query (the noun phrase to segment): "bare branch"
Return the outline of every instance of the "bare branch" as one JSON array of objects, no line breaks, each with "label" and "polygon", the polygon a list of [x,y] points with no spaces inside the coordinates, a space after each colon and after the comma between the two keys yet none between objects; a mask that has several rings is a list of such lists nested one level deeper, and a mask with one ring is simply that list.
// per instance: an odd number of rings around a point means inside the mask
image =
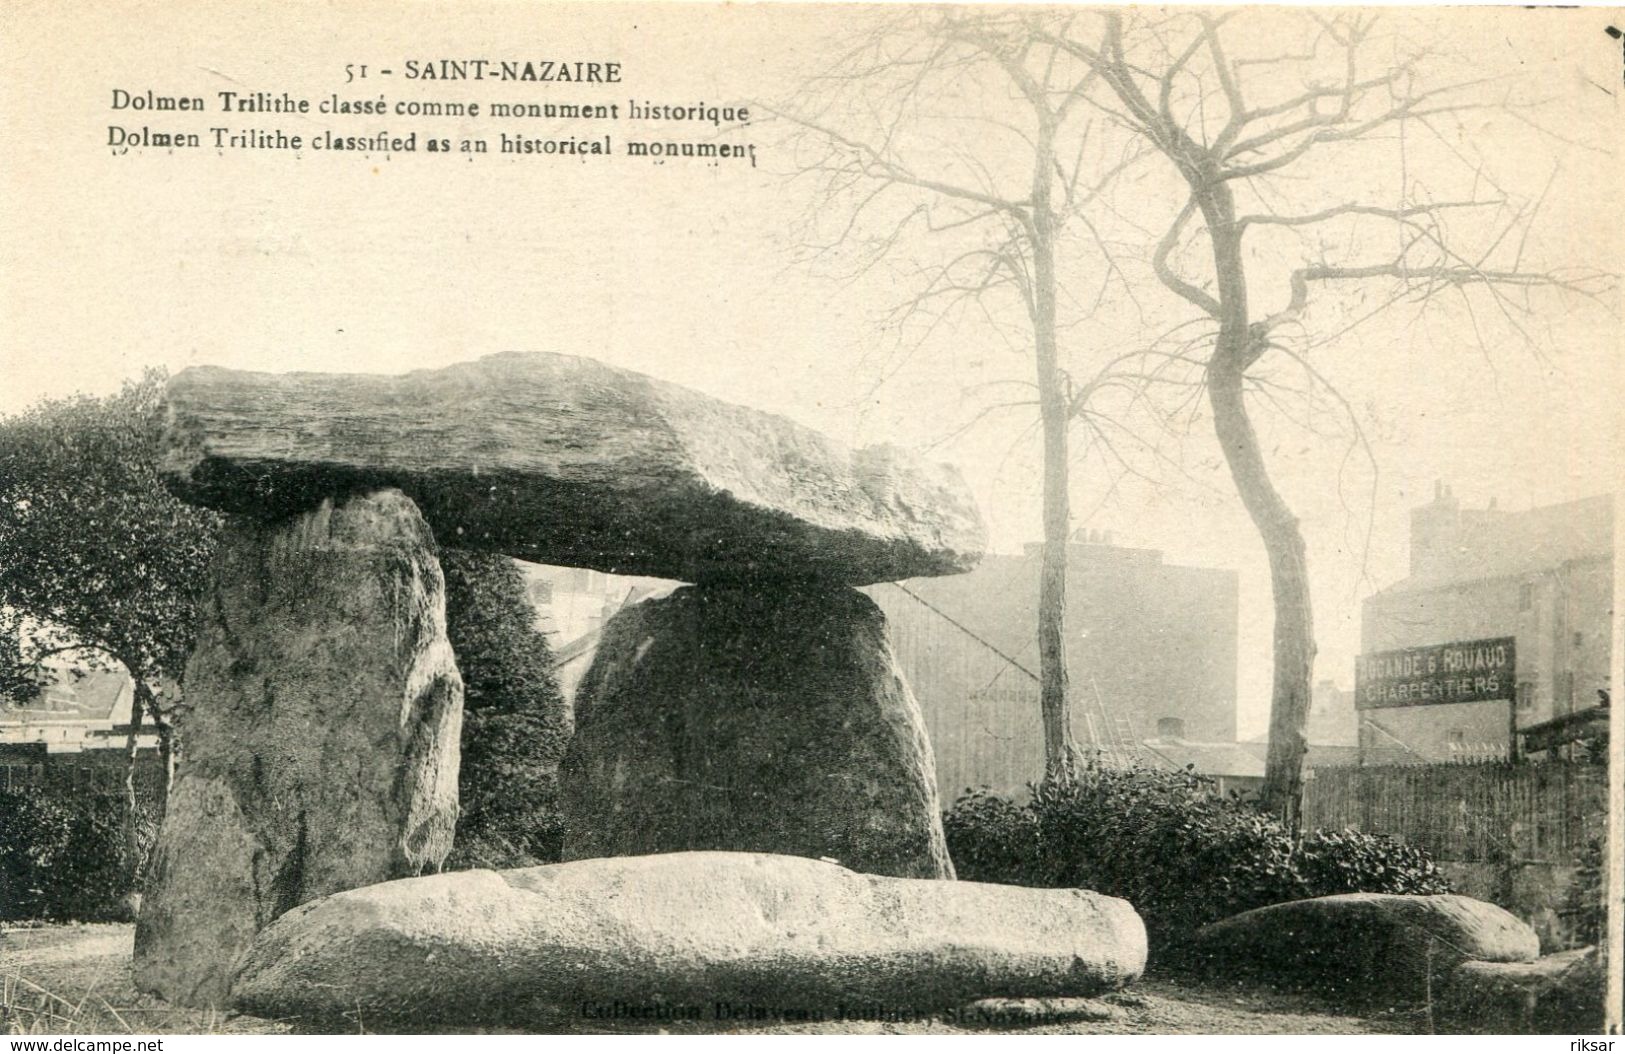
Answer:
[{"label": "bare branch", "polygon": [[948,197],[971,201],[1020,216],[1031,201],[1007,198],[917,175],[898,164],[882,156],[876,149],[817,122],[785,111],[764,107],[776,116],[814,132],[850,151],[862,174],[871,178],[881,178],[941,194]]},{"label": "bare branch", "polygon": [[1184,227],[1196,211],[1197,201],[1193,196],[1186,204],[1160,241],[1153,258],[1153,266],[1158,277],[1167,288],[1216,319],[1220,313],[1219,302],[1211,295],[1183,279],[1174,272],[1168,259]]},{"label": "bare branch", "polygon": [[1395,220],[1401,220],[1420,215],[1428,215],[1438,210],[1504,205],[1504,201],[1496,200],[1439,202],[1437,203],[1399,208],[1395,208],[1358,204],[1350,204],[1335,206],[1313,213],[1291,216],[1271,214],[1253,214],[1240,217],[1235,222],[1239,228],[1256,225],[1305,226],[1326,221],[1344,215],[1369,215]]}]

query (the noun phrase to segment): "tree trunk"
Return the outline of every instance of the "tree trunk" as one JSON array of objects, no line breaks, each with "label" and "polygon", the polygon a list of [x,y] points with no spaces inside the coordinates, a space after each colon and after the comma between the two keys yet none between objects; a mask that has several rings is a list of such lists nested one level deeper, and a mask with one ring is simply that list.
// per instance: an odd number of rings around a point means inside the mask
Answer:
[{"label": "tree trunk", "polygon": [[167,808],[168,798],[173,785],[176,765],[176,739],[174,726],[170,720],[154,716],[159,742],[160,759],[163,769],[163,777],[160,787],[159,815]]},{"label": "tree trunk", "polygon": [[1262,804],[1297,836],[1302,825],[1303,763],[1306,752],[1315,644],[1304,540],[1297,520],[1272,483],[1244,401],[1245,373],[1262,352],[1250,328],[1240,232],[1234,225],[1234,202],[1223,183],[1210,185],[1198,194],[1212,243],[1219,291],[1220,327],[1216,349],[1207,367],[1207,388],[1216,431],[1239,494],[1265,545],[1270,567],[1274,608],[1272,700]]},{"label": "tree trunk", "polygon": [[1053,217],[1050,210],[1051,130],[1046,125],[1040,136],[1033,181],[1032,229],[1033,253],[1033,316],[1044,457],[1043,548],[1038,607],[1038,635],[1041,712],[1044,732],[1046,781],[1064,778],[1076,770],[1077,748],[1072,737],[1071,712],[1064,635],[1070,519],[1068,433],[1070,415],[1059,369],[1056,330],[1056,286]]},{"label": "tree trunk", "polygon": [[152,695],[145,681],[136,676],[133,689],[130,726],[126,744],[127,760],[125,779],[125,806],[123,822],[123,834],[127,858],[132,864],[138,859],[139,843],[137,773],[139,753],[138,739],[144,714],[151,708]]}]

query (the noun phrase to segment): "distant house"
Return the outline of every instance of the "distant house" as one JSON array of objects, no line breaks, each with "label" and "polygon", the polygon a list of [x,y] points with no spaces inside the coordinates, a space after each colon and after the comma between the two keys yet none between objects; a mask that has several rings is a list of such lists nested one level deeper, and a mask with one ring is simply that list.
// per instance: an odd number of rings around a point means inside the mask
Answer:
[{"label": "distant house", "polygon": [[1249,744],[1187,741],[1176,737],[1146,739],[1142,744],[1146,758],[1153,766],[1176,770],[1189,770],[1213,780],[1217,793],[1227,796],[1233,793],[1245,795],[1256,793],[1262,784],[1265,772],[1264,756],[1249,749]]},{"label": "distant house", "polygon": [[518,561],[518,565],[526,583],[527,595],[536,613],[536,628],[546,636],[552,651],[555,674],[567,703],[573,703],[575,689],[591,664],[603,626],[623,607],[666,593],[681,584],[665,579],[614,575],[589,569],[534,564]]},{"label": "distant house", "polygon": [[680,584],[664,579],[615,575],[586,568],[540,565],[519,561],[518,565],[526,584],[527,594],[536,613],[536,626],[546,636],[556,653],[585,638],[594,639],[605,623],[624,606],[668,591]]},{"label": "distant house", "polygon": [[[78,675],[64,667],[55,667],[50,681],[33,697],[22,699],[0,698],[0,791],[19,791],[31,788],[73,789],[86,788],[112,789],[123,784],[133,686],[127,674],[94,669]],[[149,733],[138,736],[138,753],[157,765],[157,737]]]}]

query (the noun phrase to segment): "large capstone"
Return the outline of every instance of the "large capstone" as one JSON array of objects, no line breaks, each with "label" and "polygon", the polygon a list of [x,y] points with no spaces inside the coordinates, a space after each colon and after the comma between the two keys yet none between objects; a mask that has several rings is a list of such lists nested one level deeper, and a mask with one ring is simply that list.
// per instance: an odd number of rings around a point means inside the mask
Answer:
[{"label": "large capstone", "polygon": [[136,935],[134,978],[139,986],[176,1003],[222,1006],[237,959],[260,929],[295,906],[334,892],[436,870],[451,848],[456,812],[462,685],[445,632],[444,584],[431,532],[408,498],[388,489],[319,507],[286,523],[237,527],[221,546],[185,683],[184,751],[150,869]]},{"label": "large capstone", "polygon": [[505,872],[467,871],[394,882],[338,894],[290,912],[260,934],[235,981],[234,1003],[247,1013],[324,1022],[362,1020],[381,1027],[522,1024],[558,1013],[584,1018],[587,1028],[616,1018],[615,1006],[645,1008],[644,1020],[694,1011],[706,1021],[725,1021],[729,1008],[807,1015],[923,1014],[983,998],[1086,996],[1122,986],[1140,976],[1146,961],[1146,931],[1130,904],[1088,891],[883,878],[794,857],[728,853],[684,853],[575,862]]},{"label": "large capstone", "polygon": [[402,376],[255,373],[214,368],[188,368],[169,382],[163,466],[172,487],[188,501],[261,517],[284,516],[351,489],[396,486],[415,500],[441,540],[460,547],[494,550],[525,560],[695,582],[792,577],[853,584],[965,572],[981,557],[986,537],[976,505],[956,471],[883,445],[854,450],[782,417],[729,404],[676,385],[574,356],[514,353]]},{"label": "large capstone", "polygon": [[594,662],[575,693],[577,727],[561,769],[566,859],[710,849],[775,853],[831,859],[857,871],[905,877],[952,878],[943,832],[932,757],[919,708],[889,648],[884,616],[870,599],[850,588],[801,585],[764,592],[728,587],[690,586],[622,610],[605,627]]}]

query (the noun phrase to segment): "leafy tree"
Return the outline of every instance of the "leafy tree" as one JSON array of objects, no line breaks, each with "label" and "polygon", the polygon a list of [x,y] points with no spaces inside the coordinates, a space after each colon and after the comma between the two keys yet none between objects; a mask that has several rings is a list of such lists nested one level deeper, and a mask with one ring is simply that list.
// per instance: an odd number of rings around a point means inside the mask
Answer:
[{"label": "leafy tree", "polygon": [[461,814],[451,866],[511,867],[557,859],[563,835],[557,804],[557,771],[571,732],[571,715],[552,672],[553,660],[546,638],[538,629],[517,564],[502,555],[443,549],[440,560],[446,577],[448,634],[464,681],[465,704],[460,777]]},{"label": "leafy tree", "polygon": [[0,686],[21,690],[43,683],[48,659],[77,669],[121,667],[134,681],[127,800],[133,813],[136,730],[146,716],[156,725],[168,772],[173,766],[172,712],[185,662],[194,641],[196,607],[222,523],[219,514],[180,502],[164,488],[158,470],[164,372],[150,369],[112,397],[46,400],[18,415],[0,421],[0,640]]}]

